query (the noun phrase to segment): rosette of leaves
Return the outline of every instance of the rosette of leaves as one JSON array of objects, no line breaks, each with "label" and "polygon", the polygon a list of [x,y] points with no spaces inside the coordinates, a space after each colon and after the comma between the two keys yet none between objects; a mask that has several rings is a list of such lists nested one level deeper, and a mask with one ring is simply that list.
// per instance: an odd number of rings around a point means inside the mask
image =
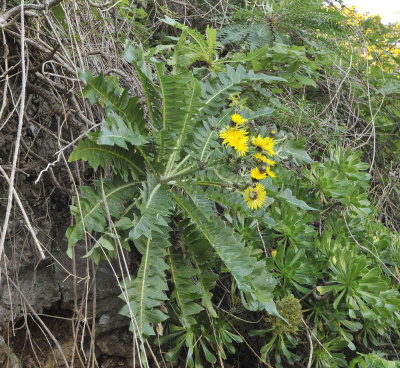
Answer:
[{"label": "rosette of leaves", "polygon": [[340,338],[336,337],[336,338],[329,339],[325,342],[320,340],[321,345],[317,343],[314,349],[312,365],[318,368],[333,368],[346,367],[348,363],[342,351],[347,345],[346,341],[345,341]]},{"label": "rosette of leaves", "polygon": [[217,361],[216,351],[225,361],[228,352],[232,354],[236,353],[235,343],[239,343],[243,342],[242,338],[236,334],[232,333],[231,329],[227,322],[222,319],[214,319],[210,324],[210,319],[206,316],[205,318],[199,319],[198,323],[187,328],[174,324],[177,321],[172,316],[169,326],[169,330],[164,336],[157,339],[155,343],[163,345],[172,340],[174,341],[173,347],[166,353],[165,357],[168,362],[176,363],[182,351],[186,349],[186,362],[189,367],[203,367],[202,360],[203,355],[207,364],[215,364]]},{"label": "rosette of leaves", "polygon": [[[211,186],[221,190],[232,183],[224,177],[225,157],[217,151],[210,154],[212,142],[216,140],[217,132],[210,127],[213,122],[221,126],[230,118],[233,109],[223,109],[230,93],[240,91],[243,85],[252,80],[268,83],[281,78],[246,71],[243,67],[229,68],[200,84],[188,71],[171,75],[163,63],[153,63],[154,75],[144,59],[131,60],[143,88],[145,106],[140,105],[138,97],[131,97],[127,89],[120,89],[115,77],[94,76],[87,72],[79,74],[86,85],[84,95],[93,103],[100,101],[106,112],[106,117],[99,131],[88,134],[88,139],[80,141],[68,161],[85,160],[94,170],[112,168],[112,179],[97,181],[94,186],[81,188],[83,194],[75,199],[75,204],[72,208],[76,223],[68,229],[69,255],[76,242],[85,238],[85,233],[98,232],[101,236],[87,255],[95,261],[114,256],[121,245],[127,249],[133,245],[140,254],[140,265],[135,273],[121,282],[122,291],[121,298],[127,303],[120,312],[132,319],[131,328],[143,339],[155,334],[155,327],[175,315],[174,328],[169,328],[172,334],[180,330],[186,345],[197,358],[188,357],[188,366],[205,359],[211,363],[213,354],[209,349],[225,346],[229,352],[234,351],[233,343],[241,340],[227,330],[225,335],[218,332],[213,342],[206,339],[200,343],[201,351],[187,343],[191,336],[199,336],[202,332],[196,332],[203,324],[207,314],[218,324],[218,312],[214,305],[216,281],[222,273],[228,273],[244,305],[252,310],[263,310],[278,316],[272,297],[276,281],[268,272],[264,258],[220,217],[214,210],[214,204],[219,199],[208,194],[206,189]],[[225,352],[220,351],[221,356],[226,357]]]},{"label": "rosette of leaves", "polygon": [[400,366],[400,362],[399,360],[393,361],[389,361],[383,358],[377,354],[369,353],[371,354],[362,354],[358,357],[353,359],[350,363],[349,368],[370,368],[374,367],[375,368],[395,368]]},{"label": "rosette of leaves", "polygon": [[372,265],[368,258],[364,255],[357,254],[356,250],[346,249],[337,254],[336,260],[330,264],[332,285],[317,286],[317,290],[323,295],[328,292],[332,291],[334,296],[333,305],[334,309],[344,308],[347,309],[349,317],[353,319],[362,317],[364,319],[378,322],[387,321],[392,318],[393,313],[399,310],[400,306],[400,302],[398,298],[398,291],[390,286],[389,282],[382,274],[382,270],[378,267]]},{"label": "rosette of leaves", "polygon": [[312,262],[309,262],[311,255],[307,259],[306,250],[303,248],[297,249],[293,246],[287,245],[286,247],[284,243],[279,243],[276,254],[273,260],[274,264],[273,268],[279,276],[281,283],[283,289],[289,291],[295,289],[300,292],[305,294],[309,292],[309,287],[316,284],[318,272],[318,268],[314,266]]},{"label": "rosette of leaves", "polygon": [[285,202],[279,203],[281,204],[273,203],[271,211],[271,217],[275,222],[274,230],[276,231],[275,237],[279,239],[278,241],[288,243],[300,248],[305,247],[309,248],[313,245],[316,234],[315,229],[308,224],[316,218],[312,214],[295,207]]},{"label": "rosette of leaves", "polygon": [[322,203],[332,203],[332,199],[336,200],[342,204],[347,210],[355,216],[366,217],[371,211],[370,203],[368,199],[367,190],[371,176],[365,171],[369,166],[361,161],[359,151],[353,154],[350,150],[344,151],[338,147],[336,150],[331,150],[331,159],[323,163],[312,163],[309,170],[303,169],[303,173],[315,187],[316,191],[315,195],[319,198]]}]

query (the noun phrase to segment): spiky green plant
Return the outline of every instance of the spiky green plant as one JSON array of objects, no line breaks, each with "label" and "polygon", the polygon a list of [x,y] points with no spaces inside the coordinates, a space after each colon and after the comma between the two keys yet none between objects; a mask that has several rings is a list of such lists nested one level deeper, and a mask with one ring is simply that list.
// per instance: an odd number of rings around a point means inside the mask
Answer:
[{"label": "spiky green plant", "polygon": [[[120,313],[128,316],[135,315],[131,327],[144,338],[154,335],[154,326],[168,318],[163,306],[166,301],[174,302],[180,323],[186,330],[196,324],[199,316],[207,310],[213,317],[218,318],[212,302],[216,277],[223,270],[230,273],[243,299],[253,309],[265,310],[277,315],[272,295],[276,282],[267,271],[264,261],[257,258],[252,247],[245,244],[238,234],[213,212],[213,201],[202,188],[211,184],[218,189],[225,186],[221,164],[221,146],[215,147],[216,131],[210,129],[211,122],[221,125],[229,120],[232,109],[224,110],[229,94],[240,91],[241,84],[254,79],[268,83],[282,78],[247,72],[241,65],[236,69],[229,67],[211,82],[200,83],[188,72],[172,75],[167,73],[165,64],[153,63],[157,81],[134,61],[133,62],[144,91],[148,121],[137,97],[130,97],[127,90],[119,89],[115,78],[105,78],[102,74],[95,77],[88,72],[80,74],[85,84],[84,95],[93,103],[100,100],[106,110],[107,116],[98,132],[88,134],[88,140],[81,140],[71,155],[68,161],[86,160],[93,169],[106,169],[108,164],[113,169],[112,178],[95,182],[93,187],[81,187],[82,196],[75,200],[76,205],[71,208],[77,222],[67,230],[70,254],[75,243],[85,237],[85,233],[95,231],[103,234],[88,254],[96,261],[116,255],[119,242],[128,250],[131,241],[141,255],[141,264],[136,274],[121,282],[124,292],[121,296],[127,304]],[[167,273],[171,278],[167,284]],[[195,181],[193,177],[204,179]]]}]

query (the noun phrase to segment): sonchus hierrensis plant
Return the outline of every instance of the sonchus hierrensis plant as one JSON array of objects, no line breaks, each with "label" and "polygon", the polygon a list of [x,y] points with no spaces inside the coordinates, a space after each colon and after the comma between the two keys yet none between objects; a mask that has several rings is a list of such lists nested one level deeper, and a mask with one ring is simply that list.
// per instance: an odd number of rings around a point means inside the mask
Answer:
[{"label": "sonchus hierrensis plant", "polygon": [[[105,78],[102,74],[95,77],[89,72],[80,73],[85,84],[84,95],[93,103],[100,101],[106,109],[106,117],[99,131],[88,134],[88,140],[81,140],[68,161],[86,160],[93,169],[112,167],[111,178],[95,181],[92,187],[81,187],[82,194],[71,208],[77,222],[67,230],[70,256],[74,244],[85,237],[85,233],[101,233],[88,254],[95,262],[115,256],[121,247],[130,251],[132,244],[141,254],[141,262],[136,274],[126,278],[121,284],[126,305],[120,313],[132,318],[131,328],[142,340],[154,335],[156,325],[170,318],[174,330],[185,336],[180,345],[187,344],[189,365],[202,354],[209,361],[216,359],[209,349],[216,345],[225,346],[232,352],[232,340],[240,340],[220,318],[214,304],[213,291],[217,280],[222,273],[231,275],[233,285],[244,306],[250,310],[262,310],[279,317],[272,296],[276,281],[267,271],[265,256],[243,241],[242,237],[227,220],[219,215],[217,206],[231,203],[244,215],[264,223],[262,207],[268,192],[268,182],[262,184],[264,179],[276,176],[270,168],[275,165],[274,138],[265,136],[254,122],[260,116],[271,113],[272,109],[253,111],[228,106],[234,94],[238,94],[243,86],[250,81],[269,83],[282,80],[282,78],[248,72],[241,65],[236,69],[229,67],[203,83],[194,78],[190,73],[170,74],[162,62],[140,65],[132,61],[144,91],[145,107],[140,106],[138,97],[129,97],[128,90],[119,88],[115,78]],[[195,347],[190,345],[188,334],[195,339],[199,338],[195,331],[198,324],[202,324],[209,318],[224,326],[216,336],[206,334]]]}]

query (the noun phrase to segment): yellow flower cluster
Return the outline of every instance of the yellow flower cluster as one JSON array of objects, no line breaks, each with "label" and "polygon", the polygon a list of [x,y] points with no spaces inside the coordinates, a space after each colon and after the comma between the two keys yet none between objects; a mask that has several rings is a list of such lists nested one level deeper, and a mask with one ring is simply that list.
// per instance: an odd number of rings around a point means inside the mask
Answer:
[{"label": "yellow flower cluster", "polygon": [[245,129],[240,129],[236,126],[234,127],[227,127],[220,133],[220,138],[224,139],[222,143],[227,146],[231,146],[238,152],[239,156],[243,156],[248,150],[248,133]]},{"label": "yellow flower cluster", "polygon": [[263,137],[259,134],[257,137],[253,137],[251,141],[256,148],[257,152],[254,156],[257,160],[258,164],[256,168],[251,170],[251,177],[256,180],[260,180],[265,178],[269,176],[273,178],[277,175],[271,171],[270,166],[275,166],[275,161],[271,160],[266,156],[261,153],[262,151],[266,151],[268,155],[272,157],[275,155],[274,146],[274,139],[269,137]]},{"label": "yellow flower cluster", "polygon": [[[249,150],[249,139],[255,148],[256,153],[253,155],[257,161],[257,167],[252,169],[251,170],[251,177],[257,181],[265,178],[269,175],[272,179],[277,175],[269,168],[275,165],[275,161],[269,158],[275,156],[274,145],[274,138],[268,137],[263,137],[260,135],[249,138],[249,132],[244,128],[243,124],[249,120],[242,117],[239,113],[231,115],[232,124],[225,127],[222,131],[219,136],[223,140],[222,143],[228,147],[232,147],[237,152],[239,156],[244,156]],[[256,185],[248,186],[243,193],[245,199],[250,209],[256,209],[261,206],[266,197],[266,191],[262,184],[258,183]],[[265,152],[269,157],[262,153]]]}]

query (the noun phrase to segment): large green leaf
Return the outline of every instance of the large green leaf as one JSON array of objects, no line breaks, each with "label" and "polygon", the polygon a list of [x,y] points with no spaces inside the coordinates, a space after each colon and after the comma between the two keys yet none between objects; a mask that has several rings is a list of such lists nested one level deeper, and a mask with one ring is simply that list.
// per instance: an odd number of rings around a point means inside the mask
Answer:
[{"label": "large green leaf", "polygon": [[[81,187],[82,196],[74,200],[75,205],[70,207],[71,211],[75,219],[75,225],[69,227],[66,232],[66,236],[68,240],[68,249],[67,253],[71,258],[72,254],[72,246],[79,240],[84,239],[84,234],[85,230],[89,232],[93,231],[100,232],[104,232],[107,224],[107,216],[99,181],[94,181],[94,188],[86,186]],[[135,182],[125,183],[118,181],[109,181],[105,180],[103,185],[104,191],[104,196],[107,202],[109,211],[111,216],[118,218],[124,210],[124,204],[133,198],[137,185]]]},{"label": "large green leaf", "polygon": [[190,223],[190,219],[186,219],[178,224],[179,231],[181,235],[184,248],[185,246],[185,251],[193,266],[197,271],[196,277],[201,289],[201,301],[203,306],[208,309],[208,310],[213,317],[217,317],[217,314],[214,308],[211,300],[213,295],[211,292],[215,286],[218,275],[212,271],[216,266],[216,258],[209,243],[197,229],[195,225]]},{"label": "large green leaf", "polygon": [[191,316],[200,313],[204,308],[198,303],[201,299],[202,296],[200,284],[193,281],[192,278],[198,274],[198,270],[189,266],[183,259],[182,252],[174,252],[168,249],[171,274],[171,280],[174,285],[174,289],[170,299],[175,299],[180,310],[179,316],[182,323],[183,327],[187,328],[196,323],[196,320]]},{"label": "large green leaf", "polygon": [[155,131],[161,129],[161,121],[162,117],[159,102],[160,97],[159,92],[153,82],[141,69],[137,62],[132,61],[133,66],[134,66],[142,87],[146,101],[147,110],[149,117],[150,123]]},{"label": "large green leaf", "polygon": [[246,247],[237,234],[220,219],[216,217],[211,219],[206,217],[202,212],[198,211],[197,207],[193,201],[188,197],[173,193],[173,197],[176,203],[193,222],[199,231],[214,249],[217,254],[236,281],[240,290],[252,297],[259,303],[258,306],[266,309],[271,313],[276,313],[275,307],[272,298],[272,292],[276,282],[266,271],[264,262],[258,262],[256,258],[251,256],[252,248],[248,246]]},{"label": "large green leaf", "polygon": [[123,119],[128,126],[130,128],[136,133],[143,133],[146,129],[146,122],[144,118],[143,111],[140,106],[137,96],[133,97],[129,97],[129,93],[128,89],[121,90],[118,86],[118,80],[114,77],[105,78],[102,73],[95,78],[89,71],[79,73],[80,78],[87,84],[83,92],[84,96],[88,98],[92,104],[97,103],[99,100],[105,104],[105,107],[108,113],[113,112],[117,112]]},{"label": "large green leaf", "polygon": [[229,95],[240,92],[241,88],[239,85],[247,81],[262,81],[268,83],[282,81],[287,81],[283,78],[274,76],[269,76],[262,73],[256,73],[252,70],[248,71],[242,66],[240,65],[235,69],[228,65],[225,72],[218,73],[215,78],[209,78],[201,85],[202,89],[202,94],[204,105],[201,110],[204,114],[211,115],[215,115],[220,111],[221,107],[225,106]]},{"label": "large green leaf", "polygon": [[306,164],[314,162],[308,154],[304,148],[304,146],[303,142],[299,141],[300,142],[287,141],[283,147],[282,148],[282,152],[281,150],[280,156],[284,158],[291,156],[296,164],[300,165],[302,164]]},{"label": "large green leaf", "polygon": [[133,228],[128,235],[132,239],[137,239],[144,235],[145,237],[150,238],[154,232],[163,232],[165,227],[168,226],[167,218],[169,215],[173,204],[170,193],[167,186],[164,184],[159,183],[155,177],[149,174],[147,177],[147,182],[143,183],[143,187],[141,190],[141,200],[137,202],[137,206],[140,212],[139,216],[135,215],[133,222]]},{"label": "large green leaf", "polygon": [[126,181],[127,181],[130,175],[135,180],[138,176],[145,174],[140,164],[142,161],[138,153],[133,150],[126,150],[122,148],[108,145],[101,145],[89,140],[80,140],[77,147],[75,149],[71,154],[68,161],[71,162],[76,161],[81,159],[87,161],[94,170],[97,170],[100,165],[104,169],[107,169],[107,162],[109,163],[114,172],[118,174]]},{"label": "large green leaf", "polygon": [[107,119],[103,121],[101,131],[97,134],[97,138],[96,142],[101,145],[108,145],[112,146],[116,145],[125,149],[128,150],[127,142],[135,146],[140,146],[148,142],[148,138],[142,135],[136,133],[126,125],[123,119],[116,113],[110,113],[107,117]]},{"label": "large green leaf", "polygon": [[135,325],[143,337],[154,335],[153,324],[161,322],[168,318],[158,307],[162,305],[168,298],[164,292],[168,289],[165,279],[165,271],[169,268],[163,259],[166,255],[166,250],[170,245],[168,238],[168,233],[153,233],[151,239],[143,237],[139,239],[135,240],[135,246],[142,255],[142,259],[137,276],[130,279],[126,278],[121,284],[125,292],[120,296],[127,304],[121,309],[120,313],[132,319],[131,312],[133,313],[134,320],[130,327],[132,331],[136,331]]},{"label": "large green leaf", "polygon": [[[161,129],[157,137],[159,146],[158,153],[158,161],[168,161],[168,165],[167,170],[179,157],[179,153],[187,135],[193,128],[200,106],[200,86],[198,81],[188,74],[170,75],[165,75],[165,66],[161,63],[156,65],[157,74],[161,92],[162,106],[162,110]],[[167,155],[170,155],[169,160]]]}]

